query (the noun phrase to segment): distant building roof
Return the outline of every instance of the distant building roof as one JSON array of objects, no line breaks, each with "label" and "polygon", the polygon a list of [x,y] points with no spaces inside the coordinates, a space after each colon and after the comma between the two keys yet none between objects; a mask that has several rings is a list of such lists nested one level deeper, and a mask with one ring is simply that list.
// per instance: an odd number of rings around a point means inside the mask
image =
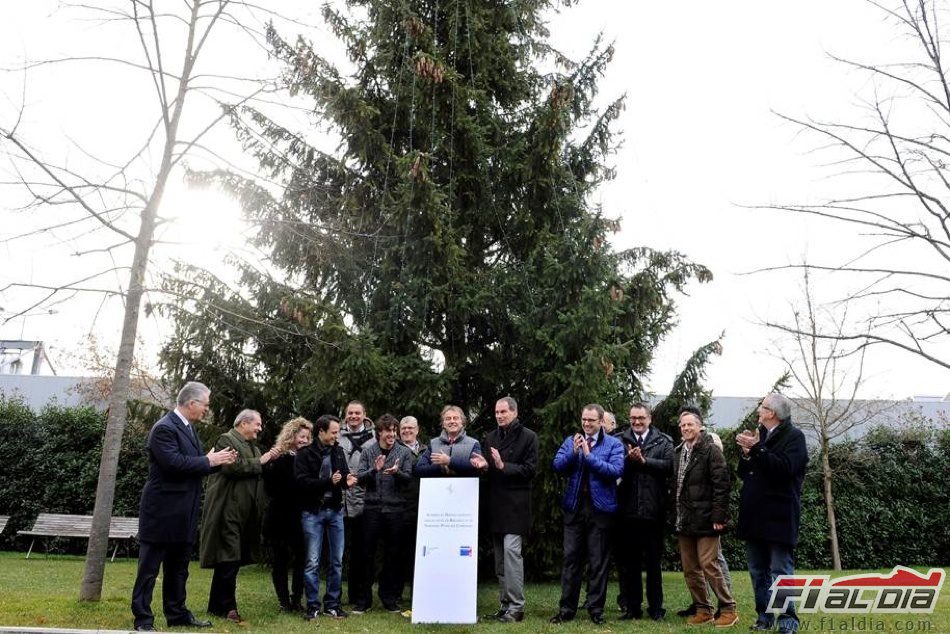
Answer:
[{"label": "distant building roof", "polygon": [[[875,413],[867,421],[857,425],[842,436],[840,440],[861,438],[872,428],[880,425],[895,426],[906,424],[909,418],[929,419],[935,423],[946,425],[950,420],[950,401],[943,398],[936,400],[922,400],[918,397],[906,400],[856,400],[854,404],[855,410]],[[757,407],[761,397],[724,397],[713,397],[710,412],[707,417],[708,424],[713,427],[724,428],[734,428],[751,412]],[[793,403],[792,418],[793,422],[800,425],[808,419],[809,414],[796,403],[798,399],[792,398]],[[814,438],[813,434],[805,433]]]}]

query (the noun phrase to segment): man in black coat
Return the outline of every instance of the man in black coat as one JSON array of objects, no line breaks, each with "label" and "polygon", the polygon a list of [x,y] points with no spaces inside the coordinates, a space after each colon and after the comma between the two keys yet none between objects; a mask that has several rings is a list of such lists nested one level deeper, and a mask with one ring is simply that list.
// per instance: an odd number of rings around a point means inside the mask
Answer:
[{"label": "man in black coat", "polygon": [[624,610],[621,620],[638,619],[642,617],[642,571],[646,569],[646,591],[649,616],[656,621],[664,619],[661,561],[663,551],[665,510],[669,480],[673,470],[673,441],[669,436],[651,427],[651,411],[648,405],[638,402],[631,407],[629,416],[630,426],[624,430],[620,438],[624,445],[625,452],[624,471],[618,491],[620,507],[619,573]]},{"label": "man in black coat", "polygon": [[[797,544],[801,517],[801,494],[808,457],[804,434],[791,424],[791,400],[779,394],[770,394],[764,398],[758,409],[759,427],[757,433],[747,429],[736,437],[742,452],[737,474],[743,481],[740,502],[737,536],[746,541],[747,557],[758,616],[751,630],[772,630],[775,615],[767,610],[771,586],[777,576],[794,574],[794,549]],[[779,633],[798,632],[799,621],[790,602],[787,610],[778,617]]]},{"label": "man in black coat", "polygon": [[350,472],[344,451],[338,442],[340,431],[340,422],[336,416],[323,415],[314,423],[315,441],[299,451],[295,464],[295,474],[302,512],[301,522],[307,550],[304,578],[307,609],[305,617],[308,621],[317,618],[321,605],[319,596],[321,557],[325,557],[329,564],[326,577],[326,589],[323,599],[323,613],[334,618],[344,618],[348,615],[341,607],[341,590],[344,544],[343,500],[345,491],[356,484],[356,476]]},{"label": "man in black coat", "polygon": [[498,578],[500,607],[497,612],[484,618],[501,622],[517,622],[523,620],[525,605],[524,589],[523,542],[531,527],[531,481],[537,471],[538,453],[538,439],[536,434],[522,425],[518,418],[517,402],[511,397],[505,397],[497,401],[495,408],[497,427],[485,437],[482,449],[487,460],[487,492],[496,574]]},{"label": "man in black coat", "polygon": [[197,532],[202,478],[220,465],[234,463],[237,453],[230,449],[204,453],[194,425],[205,416],[209,408],[210,390],[199,382],[189,382],[178,392],[176,409],[157,421],[150,432],[145,446],[149,461],[149,473],[141,496],[139,516],[139,553],[137,574],[132,593],[132,607],[135,631],[154,631],[154,615],[151,609],[151,599],[159,568],[163,567],[163,612],[169,626],[211,627],[211,622],[197,619],[186,607],[186,584],[189,563]]}]

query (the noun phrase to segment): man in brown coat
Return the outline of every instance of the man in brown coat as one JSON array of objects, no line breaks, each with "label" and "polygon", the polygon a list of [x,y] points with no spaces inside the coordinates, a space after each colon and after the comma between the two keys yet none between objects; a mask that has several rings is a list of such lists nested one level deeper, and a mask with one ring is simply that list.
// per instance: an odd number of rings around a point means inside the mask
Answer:
[{"label": "man in brown coat", "polygon": [[[735,626],[739,619],[735,601],[717,560],[720,547],[719,537],[727,527],[730,482],[724,456],[708,434],[702,431],[701,415],[685,409],[679,416],[679,427],[683,442],[675,449],[673,460],[676,524],[684,578],[698,612],[686,620],[687,625],[715,624],[719,628]],[[711,587],[719,602],[720,616],[715,619],[706,584]]]}]

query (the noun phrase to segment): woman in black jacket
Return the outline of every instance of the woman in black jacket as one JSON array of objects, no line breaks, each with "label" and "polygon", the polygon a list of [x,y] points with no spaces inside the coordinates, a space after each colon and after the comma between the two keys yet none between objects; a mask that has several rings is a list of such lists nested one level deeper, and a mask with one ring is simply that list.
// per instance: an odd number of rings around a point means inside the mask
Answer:
[{"label": "woman in black jacket", "polygon": [[[263,526],[264,535],[271,545],[273,553],[272,580],[281,611],[302,611],[301,598],[303,594],[303,575],[305,560],[305,547],[301,524],[301,508],[296,486],[295,469],[296,452],[303,447],[310,444],[313,426],[306,418],[298,417],[286,423],[281,430],[275,443],[282,455],[265,465],[263,472],[263,483],[270,500]],[[291,585],[288,589],[288,570],[292,567]]]},{"label": "woman in black jacket", "polygon": [[[698,611],[686,621],[690,625],[714,624],[718,627],[734,626],[739,620],[736,605],[717,560],[720,546],[719,535],[725,530],[728,521],[729,477],[724,457],[709,435],[702,431],[702,422],[699,415],[685,410],[679,417],[679,427],[683,441],[675,450],[673,459],[676,512],[676,529],[679,535],[679,544],[685,580]],[[719,600],[720,616],[715,618],[708,594],[707,582]]]}]

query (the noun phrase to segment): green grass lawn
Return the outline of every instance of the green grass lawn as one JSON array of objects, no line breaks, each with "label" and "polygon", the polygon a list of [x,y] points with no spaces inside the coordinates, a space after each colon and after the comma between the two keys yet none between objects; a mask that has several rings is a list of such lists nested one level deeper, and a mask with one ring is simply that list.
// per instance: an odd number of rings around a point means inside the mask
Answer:
[{"label": "green grass lawn", "polygon": [[[107,565],[103,601],[96,603],[81,603],[76,600],[83,563],[82,557],[36,555],[27,561],[22,552],[2,552],[0,556],[0,626],[32,626],[119,629],[130,628],[132,621],[129,604],[135,573],[135,560],[118,560]],[[589,631],[592,627],[582,612],[573,623],[557,626],[548,624],[547,619],[555,613],[559,592],[557,584],[530,584],[527,590],[528,609],[525,621],[519,624],[480,624],[476,626],[413,626],[403,617],[381,611],[378,605],[369,613],[339,621],[323,618],[309,624],[299,616],[279,613],[267,570],[255,565],[242,569],[238,582],[238,600],[241,613],[248,622],[246,626],[233,626],[216,618],[214,632],[271,632],[283,634],[294,632],[365,632],[376,634],[398,631],[481,632],[503,631],[512,633]],[[857,631],[863,617],[863,631],[920,631],[950,633],[950,587],[945,587],[934,614],[900,615],[852,615],[827,617],[821,622],[821,615],[803,615],[803,630],[814,631]],[[668,615],[665,622],[658,624],[648,621],[621,622],[615,607],[616,585],[612,584],[609,592],[608,623],[603,631],[695,632],[697,628],[688,628],[672,613],[688,604],[686,590],[680,573],[668,573],[663,577]],[[188,586],[190,609],[203,618],[210,582],[210,571],[201,569],[193,562]],[[735,571],[734,581],[741,621],[732,631],[746,631],[754,619],[750,582],[746,572]],[[479,615],[496,610],[495,586],[487,582],[481,585],[478,600]],[[163,628],[159,585],[152,603],[157,615],[156,627]]]}]

